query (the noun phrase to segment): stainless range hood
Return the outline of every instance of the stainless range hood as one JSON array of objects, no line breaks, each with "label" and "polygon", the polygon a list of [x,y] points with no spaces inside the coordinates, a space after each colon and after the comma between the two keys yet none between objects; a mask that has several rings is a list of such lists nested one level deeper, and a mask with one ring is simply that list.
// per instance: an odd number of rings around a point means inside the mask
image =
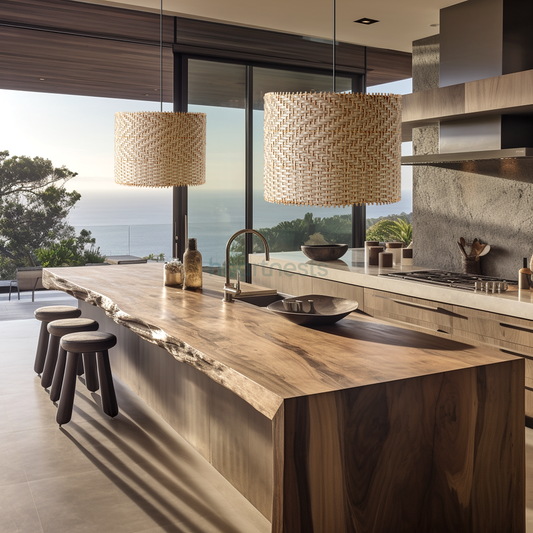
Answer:
[{"label": "stainless range hood", "polygon": [[425,165],[486,174],[501,175],[505,171],[519,172],[524,178],[533,171],[533,33],[530,29],[533,19],[533,2],[529,0],[469,0],[441,10],[440,27],[440,72],[439,89],[417,92],[404,96],[403,123],[404,140],[408,140],[414,128],[435,125],[439,127],[440,154],[402,156],[402,165]]}]

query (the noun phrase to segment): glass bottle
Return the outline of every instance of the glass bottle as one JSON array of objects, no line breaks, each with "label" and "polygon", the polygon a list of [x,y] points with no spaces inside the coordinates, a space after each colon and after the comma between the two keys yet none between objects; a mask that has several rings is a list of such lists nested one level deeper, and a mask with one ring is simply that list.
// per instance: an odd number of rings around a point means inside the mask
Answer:
[{"label": "glass bottle", "polygon": [[188,247],[183,256],[184,274],[184,289],[194,290],[202,288],[202,258],[201,254],[197,249],[197,238],[190,238],[188,241]]}]

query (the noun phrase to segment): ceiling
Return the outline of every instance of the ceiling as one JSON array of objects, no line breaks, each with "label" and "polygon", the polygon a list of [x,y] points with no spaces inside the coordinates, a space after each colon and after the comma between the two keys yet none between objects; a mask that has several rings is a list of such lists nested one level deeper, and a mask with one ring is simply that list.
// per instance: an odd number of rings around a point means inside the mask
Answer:
[{"label": "ceiling", "polygon": [[[465,1],[463,0],[336,0],[337,41],[407,52],[411,52],[412,41],[438,33],[439,9]],[[332,39],[333,0],[272,0],[261,2],[257,0],[163,0],[164,14],[216,21],[325,39]],[[125,7],[147,11],[159,12],[161,0],[77,0],[87,3]],[[367,26],[353,22],[364,17],[377,20],[380,22]]]},{"label": "ceiling", "polygon": [[[153,101],[159,101],[159,18],[160,0],[0,0],[0,89],[44,92]],[[271,0],[265,3],[254,0],[163,0],[164,13],[163,34],[163,100],[171,103],[173,86],[172,45],[176,20],[178,51],[202,56],[215,54],[261,62],[276,57],[276,63],[306,68],[331,69],[332,3],[315,0]],[[411,42],[438,32],[439,9],[459,2],[455,0],[337,0],[337,67],[343,72],[362,72],[366,61],[368,86],[406,78],[411,74]],[[363,17],[378,19],[378,23],[368,26],[352,22]],[[197,85],[209,87],[203,77]],[[295,64],[294,53],[301,59]]]}]

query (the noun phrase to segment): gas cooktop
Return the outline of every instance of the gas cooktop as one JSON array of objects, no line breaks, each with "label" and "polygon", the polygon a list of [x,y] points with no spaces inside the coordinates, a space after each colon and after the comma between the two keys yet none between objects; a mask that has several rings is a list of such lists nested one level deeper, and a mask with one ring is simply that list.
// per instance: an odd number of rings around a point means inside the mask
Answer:
[{"label": "gas cooktop", "polygon": [[380,276],[392,277],[412,281],[414,281],[466,290],[481,291],[492,293],[497,293],[506,291],[510,285],[517,285],[518,281],[488,276],[458,273],[441,270],[428,270],[424,271],[402,272],[392,272],[385,274],[380,274]]}]

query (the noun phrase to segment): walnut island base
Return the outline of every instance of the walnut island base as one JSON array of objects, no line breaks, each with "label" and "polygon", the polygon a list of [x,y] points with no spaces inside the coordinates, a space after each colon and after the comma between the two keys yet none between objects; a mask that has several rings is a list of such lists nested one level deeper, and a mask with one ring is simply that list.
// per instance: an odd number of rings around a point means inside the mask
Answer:
[{"label": "walnut island base", "polygon": [[102,328],[119,335],[119,342],[112,355],[112,371],[148,402],[271,521],[273,533],[488,532],[525,532],[524,360],[502,352],[480,348],[382,324],[354,313],[337,324],[314,329],[297,326],[265,310],[239,302],[229,304],[221,302],[221,278],[205,276],[202,293],[162,287],[162,264],[116,266],[45,269],[43,281],[47,288],[64,290],[78,298],[84,315],[102,320]]}]

